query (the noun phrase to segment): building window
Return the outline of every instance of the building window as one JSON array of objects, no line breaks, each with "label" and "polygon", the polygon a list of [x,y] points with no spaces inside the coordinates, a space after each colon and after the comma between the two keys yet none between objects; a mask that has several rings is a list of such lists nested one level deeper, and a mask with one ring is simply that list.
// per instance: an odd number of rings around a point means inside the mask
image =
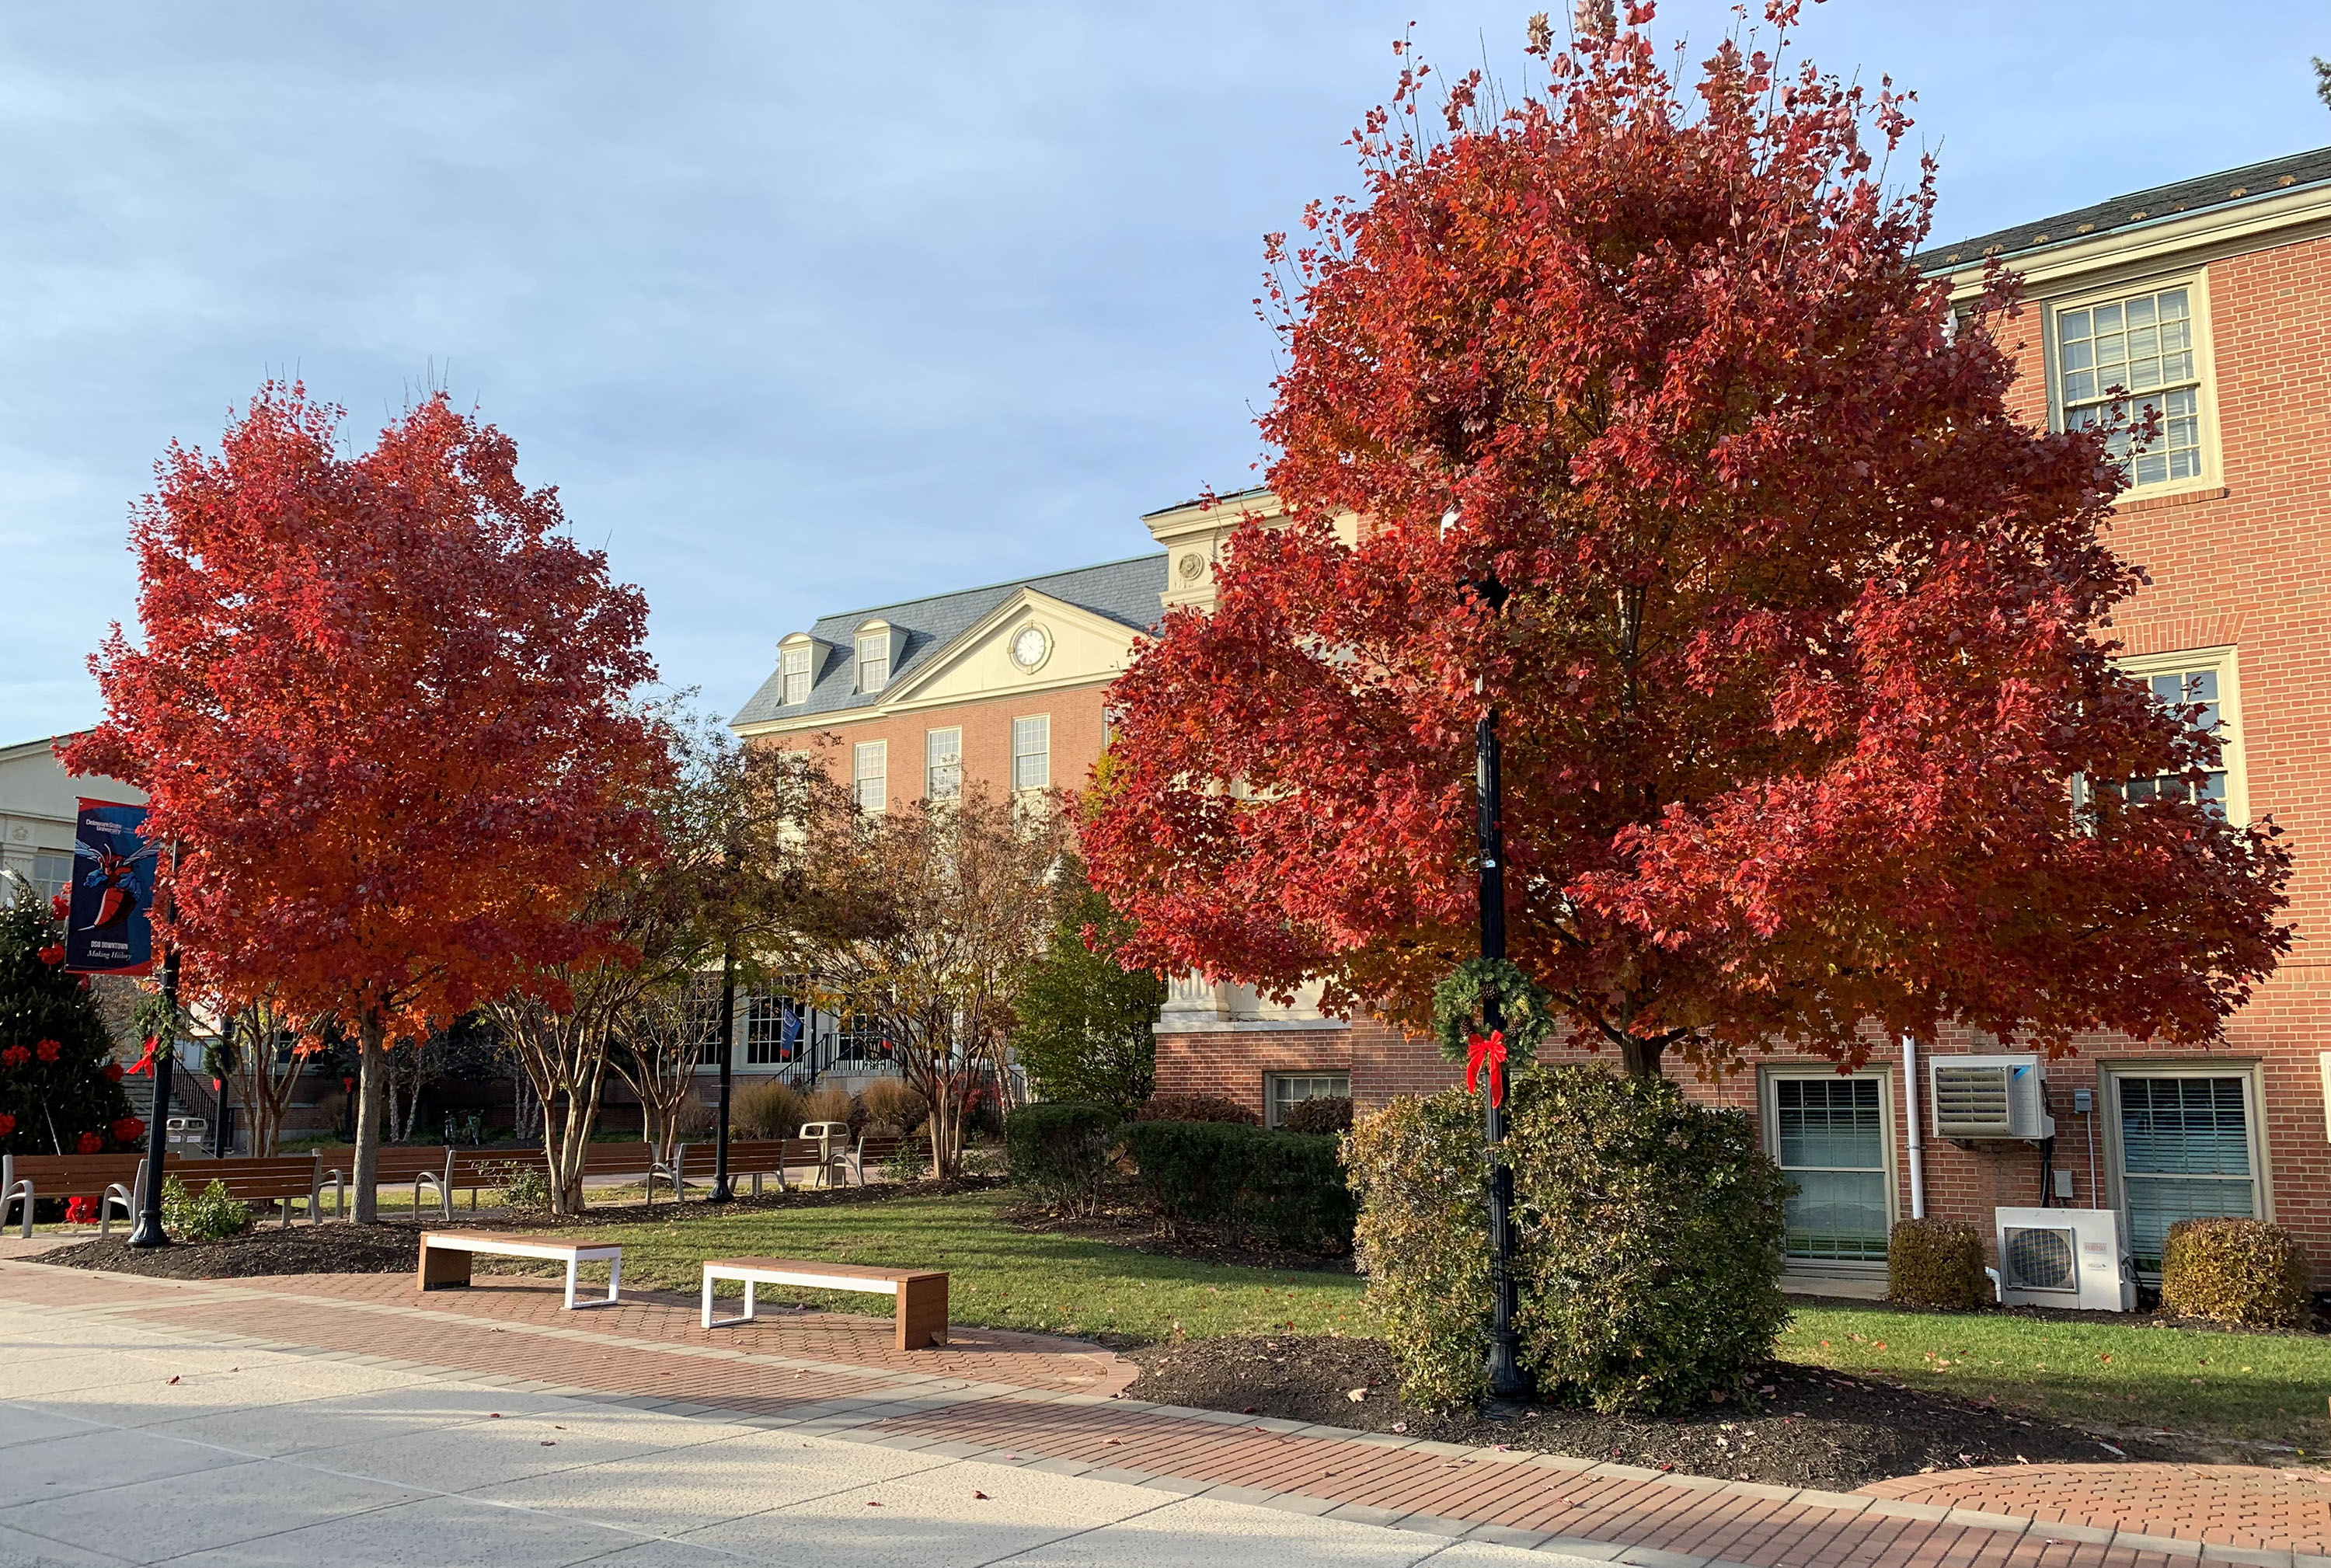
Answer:
[{"label": "building window", "polygon": [[2157,412],[2160,428],[2151,442],[2139,449],[2126,432],[2110,438],[2108,448],[2136,489],[2203,477],[2201,379],[2192,288],[2181,286],[2054,312],[2056,360],[2064,427],[2077,430],[2111,422],[2140,420],[2147,408]]},{"label": "building window", "polygon": [[694,999],[698,1020],[699,1048],[699,1060],[701,1065],[717,1068],[727,1053],[727,1042],[721,1028],[722,1001],[718,985],[715,983]]},{"label": "building window", "polygon": [[32,882],[43,898],[52,898],[65,890],[73,875],[74,857],[69,852],[36,851],[33,858]]},{"label": "building window", "polygon": [[2259,1217],[2263,1208],[2258,1175],[2254,1080],[2250,1074],[2158,1069],[2146,1066],[2112,1073],[2120,1191],[2128,1223],[2130,1250],[2140,1271],[2158,1273],[2166,1231],[2181,1220],[2219,1217]]},{"label": "building window", "polygon": [[962,774],[961,769],[962,733],[959,727],[927,731],[926,798],[932,801],[955,800],[961,794]]},{"label": "building window", "polygon": [[1309,1073],[1306,1074],[1269,1074],[1265,1076],[1265,1111],[1267,1126],[1280,1127],[1287,1112],[1302,1100],[1323,1098],[1350,1098],[1348,1073]]},{"label": "building window", "polygon": [[786,706],[797,706],[807,702],[811,689],[811,648],[805,645],[785,648],[781,652],[782,703]]},{"label": "building window", "polygon": [[1014,718],[1013,722],[1013,789],[1016,791],[1049,788],[1050,779],[1049,716]]},{"label": "building window", "polygon": [[767,1067],[793,1061],[799,1053],[804,1029],[804,1009],[796,999],[778,992],[755,992],[751,996],[747,1011],[747,1064]]},{"label": "building window", "polygon": [[886,810],[888,797],[887,785],[887,741],[854,744],[852,756],[852,778],[855,799],[860,809],[870,813],[880,813]]},{"label": "building window", "polygon": [[879,693],[887,687],[890,663],[890,635],[887,632],[860,635],[856,640],[856,656],[859,692],[866,694]]},{"label": "building window", "polygon": [[2121,786],[2125,797],[2134,802],[2164,799],[2202,801],[2238,821],[2248,821],[2246,790],[2242,777],[2241,732],[2234,648],[2220,648],[2145,657],[2121,661],[2122,671],[2145,683],[2157,702],[2171,709],[2188,708],[2193,727],[2219,740],[2219,765],[2196,784],[2174,775],[2132,779]]},{"label": "building window", "polygon": [[845,1011],[841,1017],[836,1034],[835,1060],[861,1064],[874,1064],[888,1060],[890,1053],[880,1020],[874,1014],[855,1011]]},{"label": "building window", "polygon": [[1805,1075],[1770,1074],[1765,1088],[1766,1145],[1795,1189],[1786,1201],[1784,1252],[1791,1259],[1877,1262],[1885,1260],[1890,1225],[1889,1128],[1883,1079],[1876,1074],[1844,1077],[1824,1071]]}]

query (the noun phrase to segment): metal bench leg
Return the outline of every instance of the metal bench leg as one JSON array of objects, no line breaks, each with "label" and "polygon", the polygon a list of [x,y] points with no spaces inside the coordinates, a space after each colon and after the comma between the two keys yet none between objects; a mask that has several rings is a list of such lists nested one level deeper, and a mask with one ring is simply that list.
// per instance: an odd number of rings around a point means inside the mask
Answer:
[{"label": "metal bench leg", "polygon": [[572,1311],[576,1306],[576,1299],[579,1259],[571,1256],[567,1260],[565,1279],[565,1292],[564,1307]]},{"label": "metal bench leg", "polygon": [[714,1303],[715,1278],[708,1274],[702,1283],[700,1325],[705,1329],[739,1325],[753,1321],[755,1316],[756,1287],[750,1279],[743,1281],[744,1296],[741,1311],[737,1316],[718,1319],[714,1317]]},{"label": "metal bench leg", "polygon": [[610,1276],[606,1296],[603,1298],[578,1302],[576,1298],[577,1270],[580,1259],[570,1259],[568,1266],[566,1307],[568,1310],[582,1310],[619,1305],[621,1259],[618,1255],[609,1259]]}]

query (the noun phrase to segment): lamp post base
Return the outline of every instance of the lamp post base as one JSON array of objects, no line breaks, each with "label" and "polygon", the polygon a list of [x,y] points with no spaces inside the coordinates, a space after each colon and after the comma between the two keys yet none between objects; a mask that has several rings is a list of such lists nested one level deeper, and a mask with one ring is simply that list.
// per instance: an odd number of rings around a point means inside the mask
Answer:
[{"label": "lamp post base", "polygon": [[705,1201],[709,1202],[722,1203],[733,1201],[735,1194],[729,1183],[724,1179],[716,1183],[708,1194]]},{"label": "lamp post base", "polygon": [[1502,1339],[1493,1337],[1487,1360],[1486,1370],[1489,1393],[1493,1403],[1523,1399],[1532,1391],[1531,1379],[1518,1362],[1518,1348],[1509,1334]]},{"label": "lamp post base", "polygon": [[151,1249],[171,1245],[158,1222],[150,1223],[146,1216],[140,1213],[127,1240],[126,1245],[134,1249]]}]

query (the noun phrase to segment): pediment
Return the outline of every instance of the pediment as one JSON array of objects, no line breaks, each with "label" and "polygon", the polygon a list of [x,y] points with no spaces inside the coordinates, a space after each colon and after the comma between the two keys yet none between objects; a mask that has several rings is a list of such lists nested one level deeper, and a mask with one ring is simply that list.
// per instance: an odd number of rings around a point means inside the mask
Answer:
[{"label": "pediment", "polygon": [[[1002,697],[1016,692],[1111,679],[1128,665],[1142,634],[1122,623],[1032,589],[1022,588],[890,688],[878,706],[883,709],[943,705]],[[1044,646],[1032,667],[1019,656],[1035,652],[1038,636]]]}]

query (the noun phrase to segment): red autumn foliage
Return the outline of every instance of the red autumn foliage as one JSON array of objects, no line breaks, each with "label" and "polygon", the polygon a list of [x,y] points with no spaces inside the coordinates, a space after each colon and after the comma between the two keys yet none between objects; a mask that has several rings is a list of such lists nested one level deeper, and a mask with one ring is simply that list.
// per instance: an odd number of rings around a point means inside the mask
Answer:
[{"label": "red autumn foliage", "polygon": [[70,768],[129,779],[149,793],[148,835],[181,847],[163,927],[186,955],[188,989],[232,1003],[262,995],[298,1017],[334,1014],[360,1040],[367,1087],[358,1112],[357,1212],[369,1219],[377,1063],[385,1041],[413,1035],[589,952],[599,934],[572,916],[621,858],[652,845],[654,822],[636,803],[664,753],[631,697],[654,672],[644,650],[644,598],[608,579],[604,557],[564,537],[557,492],[521,485],[511,440],[434,394],[389,424],[368,452],[338,450],[339,409],[309,402],[301,387],[268,384],[228,429],[216,454],[172,446],[132,529],[140,567],[140,644],[116,629],[92,664],[108,704],[107,720],[63,753]]},{"label": "red autumn foliage", "polygon": [[2096,435],[2029,429],[2009,413],[2012,365],[1992,334],[2018,309],[2006,277],[1954,333],[1944,285],[1919,273],[1935,170],[1899,198],[1882,191],[1867,127],[1890,151],[1908,122],[1889,84],[1875,96],[1727,43],[1688,94],[1660,65],[1637,3],[1626,26],[1559,53],[1538,35],[1546,78],[1508,111],[1474,109],[1475,81],[1451,94],[1445,137],[1418,109],[1419,66],[1361,133],[1366,200],[1313,206],[1299,242],[1273,241],[1287,361],[1262,431],[1280,451],[1268,479],[1296,520],[1280,530],[1242,524],[1220,570],[1214,614],[1174,613],[1112,693],[1123,714],[1086,844],[1095,881],[1140,927],[1135,960],[1288,991],[1319,976],[1330,1008],[1423,1022],[1432,985],[1474,946],[1473,728],[1486,704],[1501,715],[1511,955],[1555,995],[1584,1041],[1653,1072],[1668,1049],[1704,1062],[1781,1042],[1857,1061],[1876,1031],[1928,1033],[1952,1017],[2057,1051],[2091,1029],[2184,1042],[2209,1040],[2287,949],[2288,854],[2271,825],[2231,824],[2184,800],[2128,801],[2080,781],[2201,774],[2216,748],[2113,668],[2109,615],[2144,580],[2101,532],[2121,480]]}]

